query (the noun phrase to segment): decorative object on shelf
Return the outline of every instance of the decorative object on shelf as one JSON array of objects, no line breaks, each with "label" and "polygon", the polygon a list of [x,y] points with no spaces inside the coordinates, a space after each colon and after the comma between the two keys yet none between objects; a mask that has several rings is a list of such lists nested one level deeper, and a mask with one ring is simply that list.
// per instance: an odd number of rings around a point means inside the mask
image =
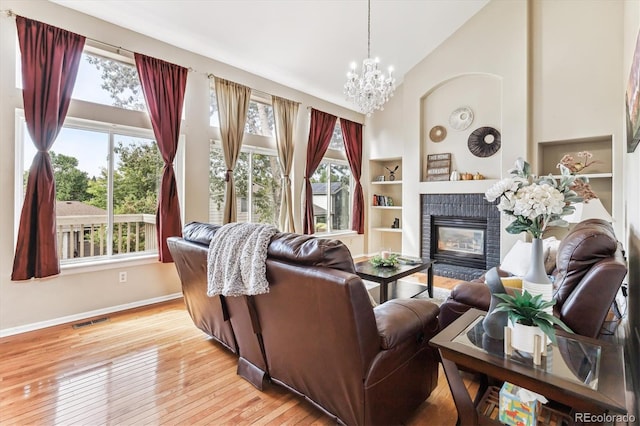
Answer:
[{"label": "decorative object on shelf", "polygon": [[458,181],[462,178],[460,178],[460,174],[457,170],[453,170],[455,171],[451,172],[450,179],[452,181]]},{"label": "decorative object on shelf", "polygon": [[436,125],[430,130],[429,135],[430,139],[434,142],[440,142],[444,140],[446,138],[447,132],[444,126],[439,125]]},{"label": "decorative object on shelf", "polygon": [[562,218],[576,211],[572,204],[583,200],[571,189],[575,178],[565,166],[560,165],[562,176],[557,180],[550,176],[537,177],[531,174],[531,166],[520,157],[516,162],[516,167],[509,171],[512,176],[501,180],[486,191],[485,197],[490,203],[499,200],[497,208],[505,215],[514,219],[505,229],[510,234],[529,233],[533,239],[530,268],[523,280],[523,289],[535,295],[541,295],[547,301],[551,300],[552,292],[552,286],[544,267],[543,244],[541,239],[544,232],[549,226],[567,227],[569,223]]},{"label": "decorative object on shelf", "polygon": [[449,123],[451,127],[455,130],[460,131],[466,130],[473,122],[474,116],[473,112],[470,107],[465,106],[458,108],[452,112],[449,118]]},{"label": "decorative object on shelf", "polygon": [[347,75],[347,81],[344,86],[344,92],[347,100],[356,104],[362,113],[370,116],[374,110],[383,109],[383,104],[387,102],[395,90],[395,79],[393,76],[393,67],[388,67],[388,75],[385,77],[379,68],[379,58],[371,59],[371,0],[368,0],[367,31],[368,32],[367,41],[367,58],[362,61],[361,75],[357,73],[357,66],[355,62],[351,63],[351,68]]},{"label": "decorative object on shelf", "polygon": [[392,229],[400,229],[399,218],[394,218],[394,221],[392,225],[391,226]]},{"label": "decorative object on shelf", "polygon": [[374,256],[370,261],[371,264],[376,267],[396,267],[398,263],[398,254],[395,253],[391,253],[387,251],[382,251],[380,255]]},{"label": "decorative object on shelf", "polygon": [[495,295],[500,294],[505,294],[506,292],[499,275],[495,266],[486,273],[485,278],[486,284],[492,294],[489,308],[483,320],[483,329],[488,336],[494,339],[504,339],[504,329],[507,324],[507,312],[503,311],[495,311],[496,306],[502,301]]},{"label": "decorative object on shelf", "polygon": [[635,49],[631,65],[631,68],[625,97],[627,138],[627,153],[634,152],[640,140],[640,30],[636,40]]},{"label": "decorative object on shelf", "polygon": [[489,157],[497,153],[501,146],[501,137],[500,133],[497,129],[490,127],[480,127],[472,132],[468,139],[468,148],[473,155],[483,158],[485,157]]},{"label": "decorative object on shelf", "polygon": [[472,180],[474,175],[468,172],[464,172],[460,175],[462,181],[463,180]]},{"label": "decorative object on shelf", "polygon": [[556,343],[555,324],[568,332],[572,333],[571,329],[563,322],[548,311],[557,301],[544,301],[541,295],[532,296],[526,289],[522,293],[506,294],[495,293],[495,297],[501,300],[493,312],[506,312],[509,318],[510,338],[510,343],[510,348],[530,353],[542,349],[534,347],[535,335],[542,336],[540,340],[545,348],[547,343],[544,336],[548,337],[550,342]]},{"label": "decorative object on shelf", "polygon": [[386,179],[384,175],[378,175],[380,176],[375,176],[374,181],[375,182],[384,182]]},{"label": "decorative object on shelf", "polygon": [[451,165],[451,153],[441,153],[439,154],[431,154],[427,156],[427,181],[444,181],[449,180],[450,169]]},{"label": "decorative object on shelf", "polygon": [[396,165],[393,170],[388,167],[385,166],[385,168],[389,173],[389,181],[395,181],[396,177],[395,174],[397,171],[399,167],[399,165]]},{"label": "decorative object on shelf", "polygon": [[483,180],[485,179],[484,175],[483,175],[478,172],[476,172],[476,173],[473,177],[474,180]]}]

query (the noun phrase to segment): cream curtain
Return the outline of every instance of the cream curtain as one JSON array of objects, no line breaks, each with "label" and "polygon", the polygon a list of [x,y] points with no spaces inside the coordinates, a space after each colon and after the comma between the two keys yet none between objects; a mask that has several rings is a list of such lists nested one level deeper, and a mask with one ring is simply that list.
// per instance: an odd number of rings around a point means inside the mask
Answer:
[{"label": "cream curtain", "polygon": [[237,221],[235,188],[233,178],[233,171],[240,153],[251,92],[251,88],[223,79],[215,78],[215,86],[218,108],[223,153],[227,169],[225,178],[226,182],[223,224]]},{"label": "cream curtain", "polygon": [[272,101],[275,123],[277,148],[282,181],[281,192],[281,201],[279,217],[279,227],[281,231],[295,233],[295,228],[293,214],[293,209],[291,183],[290,175],[293,162],[294,150],[294,142],[293,137],[295,132],[299,103],[286,99],[275,96],[273,96]]}]

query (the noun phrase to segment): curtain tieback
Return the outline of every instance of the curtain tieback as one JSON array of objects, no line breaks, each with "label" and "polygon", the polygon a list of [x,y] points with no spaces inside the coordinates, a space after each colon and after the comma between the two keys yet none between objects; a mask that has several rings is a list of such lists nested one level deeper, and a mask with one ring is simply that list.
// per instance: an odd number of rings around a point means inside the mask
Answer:
[{"label": "curtain tieback", "polygon": [[233,172],[233,170],[229,169],[227,169],[225,175],[225,182],[229,182],[231,176]]}]

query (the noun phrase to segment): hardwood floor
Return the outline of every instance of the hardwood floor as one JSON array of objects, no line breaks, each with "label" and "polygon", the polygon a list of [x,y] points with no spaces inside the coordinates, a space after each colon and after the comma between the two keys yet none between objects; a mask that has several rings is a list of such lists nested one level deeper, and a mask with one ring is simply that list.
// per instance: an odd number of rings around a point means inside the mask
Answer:
[{"label": "hardwood floor", "polygon": [[[298,424],[333,425],[330,418],[301,398],[279,386],[269,384],[262,393],[236,374],[236,357],[208,338],[194,326],[181,300],[164,303],[111,315],[107,321],[75,329],[69,324],[0,339],[0,425],[35,425],[170,424],[287,425]],[[408,425],[436,424],[440,425],[455,424],[457,416],[444,375],[441,370],[438,386],[408,421]],[[454,282],[437,280],[437,286],[453,286]],[[470,378],[466,385],[477,389],[477,384]]]}]

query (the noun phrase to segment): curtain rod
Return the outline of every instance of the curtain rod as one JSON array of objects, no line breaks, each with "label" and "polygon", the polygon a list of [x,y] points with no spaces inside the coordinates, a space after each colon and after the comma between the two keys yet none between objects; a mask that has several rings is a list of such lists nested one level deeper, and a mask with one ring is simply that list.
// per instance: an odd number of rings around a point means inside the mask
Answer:
[{"label": "curtain rod", "polygon": [[[109,43],[86,36],[83,37],[88,40],[92,42],[100,44],[115,49],[117,54],[121,54],[122,51],[127,52],[133,55],[137,52]],[[19,16],[10,9],[0,11],[10,18],[13,18]],[[197,72],[193,67],[187,67],[189,72]]]}]

